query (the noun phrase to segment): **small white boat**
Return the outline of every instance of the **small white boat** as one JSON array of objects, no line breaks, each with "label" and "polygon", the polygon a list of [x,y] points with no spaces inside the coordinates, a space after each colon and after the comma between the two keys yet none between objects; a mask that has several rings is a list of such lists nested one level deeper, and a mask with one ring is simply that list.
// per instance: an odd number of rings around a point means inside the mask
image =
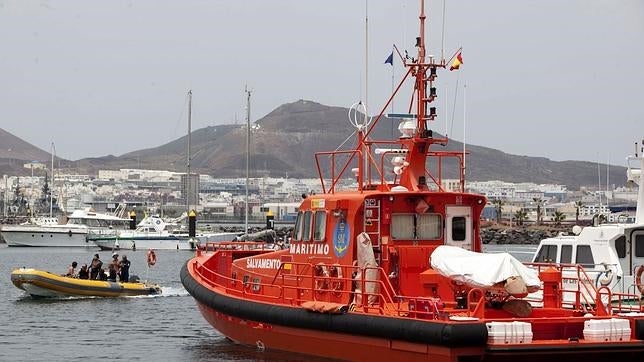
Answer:
[{"label": "small white boat", "polygon": [[[539,245],[533,257],[532,262],[538,264],[555,264],[562,268],[564,302],[573,303],[576,298],[586,299],[594,294],[593,288],[607,287],[611,292],[614,299],[618,299],[620,293],[635,293],[644,294],[644,233],[644,176],[641,171],[644,167],[644,157],[629,157],[629,167],[627,173],[628,182],[639,184],[639,190],[635,223],[631,224],[603,224],[581,228],[577,226],[573,227],[574,236],[562,235],[542,240]],[[631,167],[631,161],[640,160],[640,169]],[[579,275],[578,265],[582,265],[586,275]]]},{"label": "small white boat", "polygon": [[123,230],[111,235],[89,235],[88,239],[103,250],[110,250],[125,249],[134,250],[138,249],[143,250],[151,249],[160,250],[195,250],[200,243],[212,242],[231,241],[237,236],[237,233],[228,232],[199,234],[194,237],[189,237],[188,233],[183,230],[179,233],[173,231],[171,225],[160,218],[156,216],[148,216],[141,221],[135,230]]},{"label": "small white boat", "polygon": [[103,235],[113,233],[119,228],[123,228],[129,223],[129,219],[124,219],[113,215],[97,213],[91,208],[76,210],[69,216],[66,224],[58,224],[57,218],[34,218],[28,224],[14,225],[0,225],[0,232],[8,246],[55,247],[94,247],[95,245],[87,240],[89,234]]},{"label": "small white boat", "polygon": [[86,241],[86,237],[88,233],[88,227],[81,225],[75,225],[43,223],[39,220],[32,220],[31,223],[18,225],[4,225],[0,227],[0,231],[4,240],[8,246],[47,247],[79,247],[94,246]]}]

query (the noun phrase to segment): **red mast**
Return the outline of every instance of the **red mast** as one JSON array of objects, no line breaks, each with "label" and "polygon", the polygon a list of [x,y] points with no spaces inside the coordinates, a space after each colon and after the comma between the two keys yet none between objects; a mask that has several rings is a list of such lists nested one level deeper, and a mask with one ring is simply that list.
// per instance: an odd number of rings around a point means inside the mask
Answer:
[{"label": "red mast", "polygon": [[[461,192],[465,192],[464,187],[464,176],[463,153],[448,151],[430,151],[430,145],[435,144],[447,145],[447,137],[435,138],[428,126],[428,121],[433,121],[436,117],[436,107],[428,106],[437,97],[436,88],[432,85],[437,76],[437,68],[447,68],[444,59],[436,63],[432,55],[427,59],[425,40],[425,11],[424,0],[420,0],[420,24],[419,35],[416,39],[417,54],[416,58],[403,57],[404,66],[408,69],[395,90],[376,118],[365,128],[366,124],[356,129],[358,145],[353,151],[316,152],[316,163],[324,192],[335,193],[335,187],[346,171],[352,170],[350,164],[359,164],[354,169],[359,191],[378,189],[382,191],[386,191],[397,185],[403,186],[407,191],[423,191],[434,190],[443,191],[442,183],[442,158],[457,158],[460,164],[459,172],[460,176]],[[389,117],[401,119],[401,127],[404,131],[402,136],[395,140],[371,140],[369,136],[384,114],[401,87],[410,77],[414,77],[414,90],[407,114],[391,114]],[[392,173],[385,171],[385,156],[399,158],[404,157],[404,163],[400,164],[400,159],[394,169],[394,183],[386,180]],[[320,161],[321,157],[330,157],[331,175],[324,176]],[[426,165],[428,156],[435,160],[435,176],[428,171]],[[336,173],[336,158],[347,155],[345,164]],[[372,170],[381,178],[378,184],[372,184]],[[374,147],[379,144],[399,147],[380,149]],[[331,178],[331,183],[326,186],[324,178]],[[371,154],[374,150],[377,157]]]},{"label": "red mast", "polygon": [[[417,59],[412,59],[411,63],[405,63],[406,66],[410,68],[411,74],[415,77],[416,119],[416,128],[415,132],[411,138],[401,142],[408,151],[406,159],[409,165],[403,169],[401,176],[400,184],[406,187],[409,191],[427,190],[426,170],[425,166],[427,153],[431,144],[437,142],[432,139],[432,135],[427,126],[427,121],[433,120],[436,115],[435,108],[431,106],[429,114],[427,112],[427,104],[433,101],[436,95],[435,88],[431,87],[431,84],[436,77],[436,67],[444,67],[444,64],[436,64],[431,56],[427,64],[426,62],[425,31],[425,14],[424,1],[420,0],[420,16],[419,14],[420,25],[419,37],[416,38],[416,46],[418,49]],[[430,81],[430,96],[427,98],[427,82]],[[427,70],[431,70],[428,78],[427,74]]]}]

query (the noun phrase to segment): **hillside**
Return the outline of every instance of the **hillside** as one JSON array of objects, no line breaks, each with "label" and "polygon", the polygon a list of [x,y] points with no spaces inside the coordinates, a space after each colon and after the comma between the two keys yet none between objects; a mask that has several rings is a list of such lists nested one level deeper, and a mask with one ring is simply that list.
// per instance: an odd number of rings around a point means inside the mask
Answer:
[{"label": "hillside", "polygon": [[[317,169],[314,156],[315,152],[332,150],[345,142],[342,149],[355,148],[355,137],[350,137],[354,130],[347,120],[347,108],[326,106],[312,101],[299,100],[295,102],[282,105],[252,124],[251,159],[251,177],[264,176],[317,177]],[[583,161],[553,161],[546,158],[511,155],[498,150],[476,145],[466,145],[470,154],[467,158],[467,178],[472,181],[501,180],[511,182],[524,182],[565,184],[572,190],[584,185],[597,185],[597,164]],[[244,177],[246,157],[246,125],[218,125],[195,130],[191,135],[192,153],[191,167],[194,171],[220,177]],[[67,163],[74,172],[96,174],[99,169],[139,168],[162,169],[186,171],[187,137],[185,136],[171,142],[152,148],[134,151],[122,155],[83,159]],[[391,139],[392,135],[398,135],[397,120],[384,118],[370,136],[373,139]],[[610,183],[622,186],[625,182],[625,167],[610,166]],[[451,140],[446,148],[435,148],[457,151],[462,150],[462,143]],[[449,161],[444,161],[444,178],[456,178],[456,172],[449,172]],[[37,148],[31,154],[38,155]]]},{"label": "hillside", "polygon": [[[0,174],[6,174],[10,175],[17,174],[25,174],[29,171],[22,166],[26,163],[36,161],[47,164],[51,163],[51,154],[43,150],[0,128]],[[56,162],[60,162],[64,163],[67,161],[56,157]]]}]

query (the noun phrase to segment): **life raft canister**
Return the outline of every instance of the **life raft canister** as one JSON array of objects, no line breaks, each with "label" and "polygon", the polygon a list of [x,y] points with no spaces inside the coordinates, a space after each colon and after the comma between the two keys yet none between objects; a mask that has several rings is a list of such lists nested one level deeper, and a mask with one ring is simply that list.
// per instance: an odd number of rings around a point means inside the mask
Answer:
[{"label": "life raft canister", "polygon": [[147,260],[148,266],[152,266],[156,264],[157,259],[156,255],[154,251],[150,249],[147,253]]}]

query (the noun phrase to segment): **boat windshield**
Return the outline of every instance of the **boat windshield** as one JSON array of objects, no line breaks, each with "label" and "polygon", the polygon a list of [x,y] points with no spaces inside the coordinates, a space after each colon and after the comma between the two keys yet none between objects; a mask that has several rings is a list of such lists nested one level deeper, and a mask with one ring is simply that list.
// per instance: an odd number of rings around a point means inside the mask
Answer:
[{"label": "boat windshield", "polygon": [[66,224],[81,225],[86,225],[90,227],[105,227],[103,228],[114,227],[122,228],[130,225],[128,220],[119,221],[121,220],[110,220],[98,219],[76,218],[70,218]]},{"label": "boat windshield", "polygon": [[552,263],[557,261],[558,245],[542,245],[533,261],[534,262]]}]

